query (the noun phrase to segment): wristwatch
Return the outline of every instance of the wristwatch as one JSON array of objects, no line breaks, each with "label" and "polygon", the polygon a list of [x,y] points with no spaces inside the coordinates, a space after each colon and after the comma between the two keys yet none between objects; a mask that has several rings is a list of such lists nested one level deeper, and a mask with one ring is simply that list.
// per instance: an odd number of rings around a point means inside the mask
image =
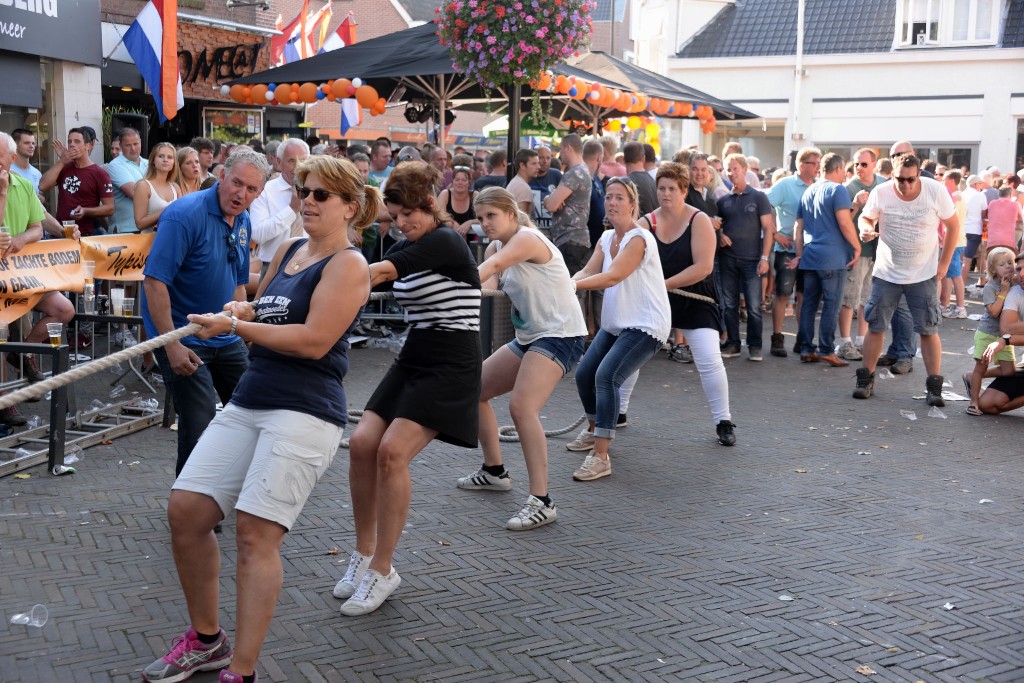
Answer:
[{"label": "wristwatch", "polygon": [[1012,335],[1009,333],[1007,333],[1002,335],[1003,340],[1006,345],[1010,345],[1010,340]]}]

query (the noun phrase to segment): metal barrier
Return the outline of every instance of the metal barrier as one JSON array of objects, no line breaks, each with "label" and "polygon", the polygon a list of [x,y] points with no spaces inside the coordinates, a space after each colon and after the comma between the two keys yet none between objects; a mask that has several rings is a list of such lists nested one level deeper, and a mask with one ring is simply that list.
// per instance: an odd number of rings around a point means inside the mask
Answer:
[{"label": "metal barrier", "polygon": [[[48,470],[52,472],[56,466],[62,464],[64,454],[66,434],[64,418],[68,410],[68,394],[67,387],[61,387],[51,392],[49,418],[51,427],[48,431],[47,446]],[[51,366],[55,374],[67,371],[69,367],[69,347],[65,344],[55,347],[50,345],[15,342],[6,342],[1,350],[6,354],[31,354],[50,357],[52,361]],[[0,439],[0,453],[9,452],[17,454],[17,444],[22,443],[17,433]],[[21,456],[2,464],[13,472],[31,466],[20,462],[25,460],[30,456]],[[32,464],[38,464],[37,454],[31,454]]]}]

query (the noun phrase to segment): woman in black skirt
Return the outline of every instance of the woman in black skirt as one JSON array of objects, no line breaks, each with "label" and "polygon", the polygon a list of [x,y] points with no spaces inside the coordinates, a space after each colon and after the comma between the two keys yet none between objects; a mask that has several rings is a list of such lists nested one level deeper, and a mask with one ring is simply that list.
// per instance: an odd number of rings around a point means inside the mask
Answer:
[{"label": "woman in black skirt", "polygon": [[410,461],[433,439],[471,448],[478,445],[478,404],[481,388],[481,352],[479,340],[480,281],[476,263],[463,237],[448,225],[451,218],[438,207],[432,192],[438,173],[423,162],[406,162],[390,173],[383,195],[386,207],[405,239],[392,246],[381,261],[370,266],[373,285],[394,280],[394,298],[405,309],[411,329],[401,353],[371,397],[350,441],[350,481],[357,545],[346,573],[334,590],[334,596],[347,599],[340,612],[350,617],[375,611],[400,584],[400,577],[390,564],[404,526],[411,499]]}]

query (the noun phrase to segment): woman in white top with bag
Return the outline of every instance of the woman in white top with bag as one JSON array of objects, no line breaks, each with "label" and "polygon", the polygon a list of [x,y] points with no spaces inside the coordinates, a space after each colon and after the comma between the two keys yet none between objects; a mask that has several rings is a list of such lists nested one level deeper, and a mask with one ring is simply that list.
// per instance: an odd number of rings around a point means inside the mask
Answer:
[{"label": "woman in white top with bag", "polygon": [[162,211],[173,201],[181,196],[181,191],[178,185],[178,175],[176,151],[173,145],[165,141],[154,146],[149,157],[149,165],[143,180],[136,184],[133,202],[134,206],[135,222],[140,232],[148,232],[155,228]]},{"label": "woman in white top with bag", "polygon": [[616,178],[608,181],[605,198],[606,218],[613,228],[603,233],[587,266],[573,277],[578,291],[605,289],[601,327],[577,368],[576,383],[593,439],[592,450],[572,477],[579,481],[594,480],[611,474],[609,447],[614,436],[620,406],[619,389],[625,379],[640,369],[660,348],[670,331],[671,317],[668,296],[656,241],[651,232],[636,225],[638,200],[636,186],[627,178]]},{"label": "woman in white top with bag", "polygon": [[501,288],[511,301],[516,338],[487,358],[482,367],[482,385],[479,409],[479,435],[485,463],[476,473],[459,479],[456,485],[461,489],[507,491],[511,489],[511,478],[503,466],[496,418],[488,400],[511,392],[509,409],[520,440],[529,477],[530,495],[521,510],[506,523],[508,530],[526,530],[556,521],[557,511],[548,494],[548,461],[547,444],[540,413],[559,381],[576,366],[583,354],[587,329],[569,273],[559,250],[531,224],[528,216],[520,210],[513,195],[503,188],[489,187],[477,193],[473,203],[477,218],[491,242],[478,269],[483,289]]}]

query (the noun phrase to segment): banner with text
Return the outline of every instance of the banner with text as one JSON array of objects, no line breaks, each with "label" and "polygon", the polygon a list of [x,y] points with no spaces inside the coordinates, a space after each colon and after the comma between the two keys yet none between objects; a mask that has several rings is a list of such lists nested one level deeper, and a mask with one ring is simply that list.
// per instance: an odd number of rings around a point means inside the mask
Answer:
[{"label": "banner with text", "polygon": [[85,279],[83,261],[91,260],[96,263],[94,279],[129,281],[143,281],[143,270],[155,235],[151,234],[120,234],[80,238],[80,242],[64,239],[39,241],[28,245],[15,254],[0,259],[0,321],[13,322],[33,309],[45,293],[52,291],[82,292]]},{"label": "banner with text", "polygon": [[155,236],[154,232],[143,234],[119,234],[85,237],[81,238],[82,260],[95,262],[94,278],[102,280],[142,281],[144,267]]}]

